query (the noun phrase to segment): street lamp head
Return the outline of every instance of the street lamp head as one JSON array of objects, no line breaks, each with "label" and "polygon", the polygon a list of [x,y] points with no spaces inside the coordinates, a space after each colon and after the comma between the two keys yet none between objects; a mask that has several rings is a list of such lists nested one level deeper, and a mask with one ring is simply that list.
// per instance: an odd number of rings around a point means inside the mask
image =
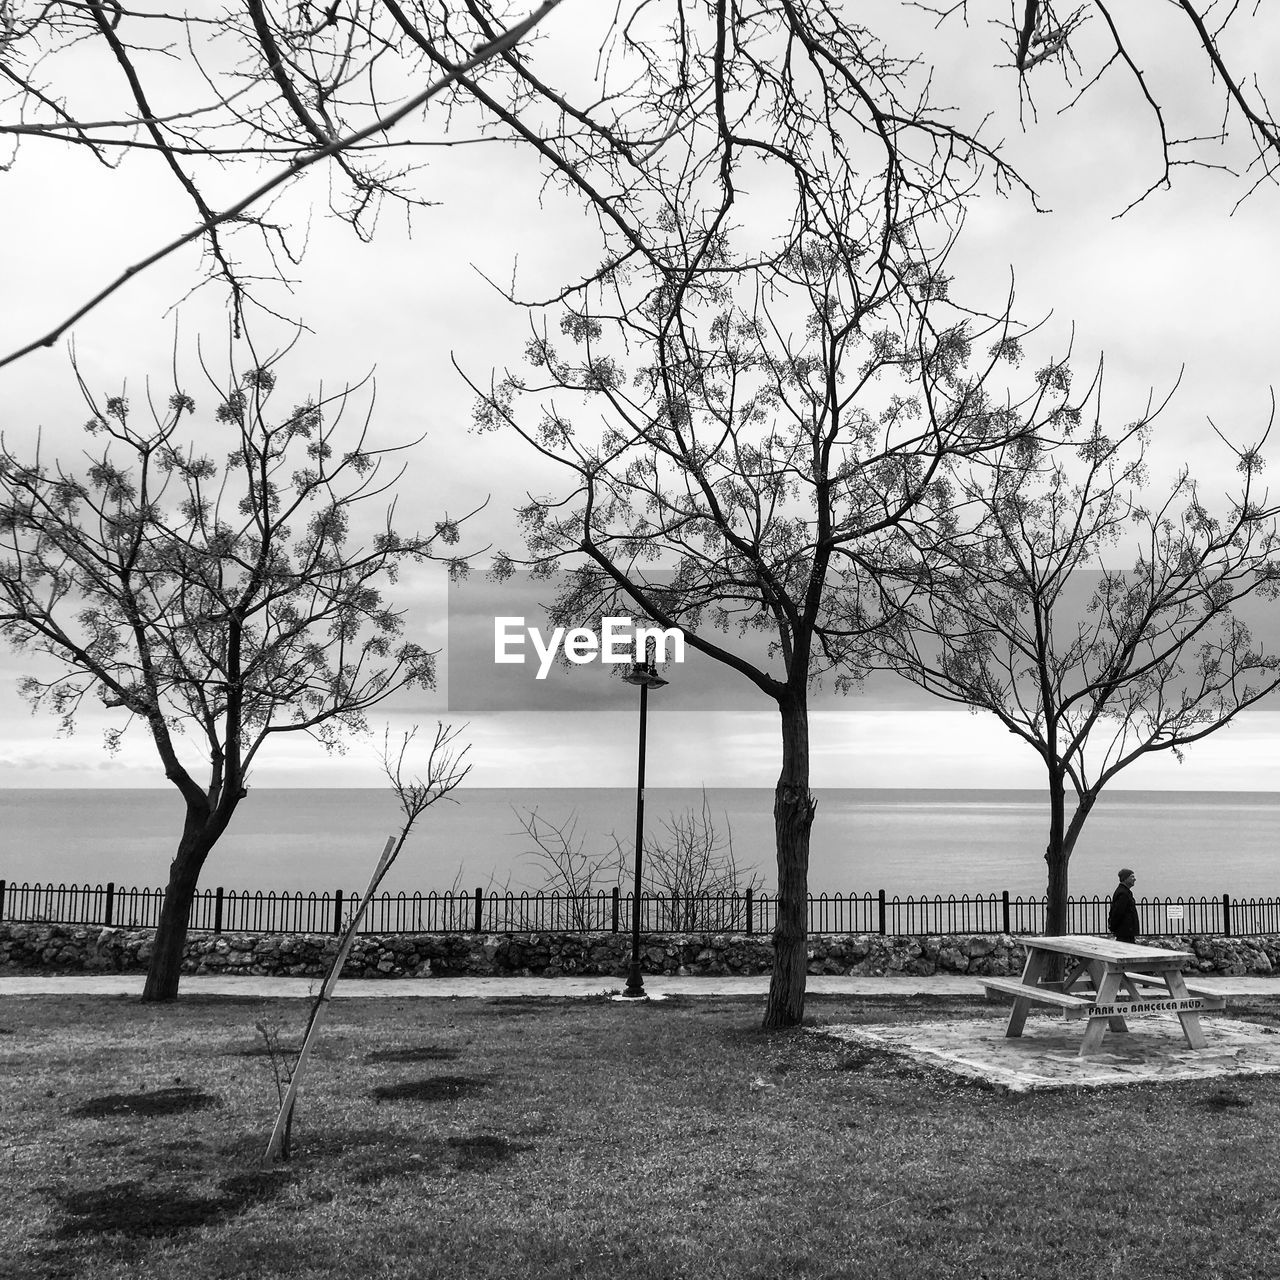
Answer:
[{"label": "street lamp head", "polygon": [[657,674],[656,666],[652,663],[645,663],[638,662],[632,663],[628,671],[621,676],[622,680],[630,684],[650,689],[662,687],[670,683]]}]

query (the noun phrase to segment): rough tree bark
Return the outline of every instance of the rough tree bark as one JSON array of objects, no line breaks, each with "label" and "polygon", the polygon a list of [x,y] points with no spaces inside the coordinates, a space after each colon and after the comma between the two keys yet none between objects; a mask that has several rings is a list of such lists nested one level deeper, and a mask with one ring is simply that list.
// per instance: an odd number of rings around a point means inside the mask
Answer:
[{"label": "rough tree bark", "polygon": [[228,825],[240,800],[248,793],[241,787],[212,810],[207,804],[188,804],[183,833],[170,867],[142,996],[143,1002],[161,1002],[177,999],[191,911],[205,861]]},{"label": "rough tree bark", "polygon": [[775,790],[774,812],[778,882],[777,919],[772,939],[774,947],[773,971],[763,1022],[764,1028],[779,1028],[799,1025],[803,1019],[807,968],[807,919],[810,837],[816,806],[809,789],[810,754],[807,704],[803,694],[780,701],[782,733],[782,764]]}]

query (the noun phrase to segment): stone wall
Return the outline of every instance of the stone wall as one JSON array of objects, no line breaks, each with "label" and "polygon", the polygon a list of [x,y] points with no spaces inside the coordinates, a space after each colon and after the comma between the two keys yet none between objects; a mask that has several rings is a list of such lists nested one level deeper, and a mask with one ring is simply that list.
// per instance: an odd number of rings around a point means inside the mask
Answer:
[{"label": "stone wall", "polygon": [[[579,934],[413,934],[357,938],[343,972],[349,977],[626,975],[631,939],[626,933]],[[899,937],[863,934],[810,936],[809,973],[835,975],[934,974],[1007,975],[1021,973],[1024,949],[1006,935]],[[151,952],[152,931],[95,926],[0,922],[0,973],[100,973],[144,971]],[[184,972],[323,977],[338,945],[334,936],[192,932],[187,941]],[[642,960],[646,974],[761,974],[771,969],[772,949],[768,936],[733,934],[643,935]],[[1280,969],[1280,935],[1249,938],[1189,936],[1150,940],[1153,945],[1191,951],[1197,956],[1195,971],[1225,975],[1268,974]]]}]

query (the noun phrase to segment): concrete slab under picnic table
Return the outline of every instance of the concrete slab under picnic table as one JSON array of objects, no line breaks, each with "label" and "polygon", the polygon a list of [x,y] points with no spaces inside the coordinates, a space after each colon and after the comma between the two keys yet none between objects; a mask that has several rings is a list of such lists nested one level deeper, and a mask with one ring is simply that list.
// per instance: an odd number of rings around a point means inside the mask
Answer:
[{"label": "concrete slab under picnic table", "polygon": [[1007,1016],[994,1010],[991,1016],[927,1021],[905,1021],[887,1025],[830,1025],[811,1028],[814,1032],[840,1039],[853,1046],[876,1049],[1016,1092],[1083,1087],[1104,1087],[1280,1073],[1280,1031],[1254,1023],[1217,1016],[1206,1017],[1203,1024],[1208,1042],[1206,1049],[1189,1050],[1176,1015],[1150,1015],[1131,1021],[1129,1032],[1107,1032],[1100,1052],[1079,1056],[1084,1024],[1048,1014],[1030,1016],[1022,1036],[1005,1037]]}]

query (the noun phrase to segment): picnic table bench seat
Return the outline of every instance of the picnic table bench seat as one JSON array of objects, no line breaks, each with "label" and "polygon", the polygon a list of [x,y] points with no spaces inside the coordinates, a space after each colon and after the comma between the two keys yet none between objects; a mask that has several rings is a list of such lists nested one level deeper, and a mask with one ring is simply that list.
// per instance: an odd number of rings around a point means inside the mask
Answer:
[{"label": "picnic table bench seat", "polygon": [[981,983],[988,993],[997,992],[1007,996],[1014,996],[1029,1000],[1035,1003],[1056,1006],[1068,1010],[1083,1010],[1093,1006],[1092,998],[1065,993],[1046,987],[1035,987],[1024,984],[1020,979],[1012,978],[983,977]]},{"label": "picnic table bench seat", "polygon": [[[1183,982],[1188,996],[1198,997],[1210,1002],[1221,1002],[1216,1008],[1223,1008],[1230,993],[1224,990],[1194,985]],[[1122,975],[1126,980],[1137,985],[1156,988],[1164,987],[1164,983],[1148,974],[1126,972]],[[1211,1003],[1209,1007],[1214,1008],[1215,1004]]]}]

